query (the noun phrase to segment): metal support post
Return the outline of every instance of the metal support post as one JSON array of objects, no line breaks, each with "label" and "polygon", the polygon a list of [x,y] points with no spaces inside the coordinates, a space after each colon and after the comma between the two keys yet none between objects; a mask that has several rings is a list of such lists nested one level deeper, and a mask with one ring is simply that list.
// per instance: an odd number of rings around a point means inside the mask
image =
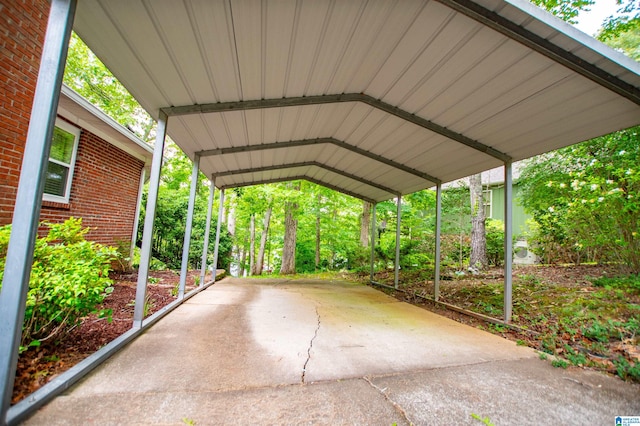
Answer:
[{"label": "metal support post", "polygon": [[401,223],[401,207],[402,197],[398,195],[397,202],[397,217],[396,240],[395,267],[394,284],[395,289],[398,289],[399,281],[399,271],[400,267],[399,263],[400,259],[400,245]]},{"label": "metal support post", "polygon": [[165,144],[167,123],[168,117],[164,112],[160,111],[156,133],[156,140],[154,148],[147,201],[138,275],[133,323],[133,328],[141,328],[144,317],[144,309],[149,269],[150,264],[154,222],[156,210],[161,171]]},{"label": "metal support post", "polygon": [[[212,214],[213,205],[215,188],[215,179],[213,176],[210,181],[210,191],[209,195],[207,215],[206,219],[204,239],[203,245],[201,265],[200,286],[204,285],[206,279],[207,263],[208,250],[210,234],[210,225]],[[215,277],[215,271],[214,274]]]},{"label": "metal support post", "polygon": [[505,162],[505,201],[504,220],[505,224],[504,235],[504,308],[504,319],[505,323],[511,322],[512,312],[512,258],[513,254],[512,247],[512,235],[513,231],[512,214],[512,204],[513,200],[512,185],[512,166],[511,162]]},{"label": "metal support post", "polygon": [[178,299],[182,299],[184,296],[186,284],[189,256],[189,252],[191,241],[191,236],[197,188],[199,168],[200,156],[195,154],[192,171],[190,191],[184,237],[181,270],[178,295]]},{"label": "metal support post", "polygon": [[219,203],[219,211],[217,221],[216,236],[214,250],[213,276],[212,281],[215,282],[216,280],[216,274],[218,263],[219,245],[222,220],[224,212],[224,199],[225,191],[223,188],[220,192]]},{"label": "metal support post", "polygon": [[139,224],[139,219],[141,208],[144,185],[146,174],[145,168],[143,168],[140,177],[138,195],[136,204],[136,208],[131,243],[129,258],[130,258],[130,264],[134,255],[134,250],[137,240],[137,231]]},{"label": "metal support post", "polygon": [[438,182],[436,189],[436,218],[435,229],[435,255],[434,278],[434,300],[439,301],[440,272],[441,260],[441,232],[442,210],[442,185]]},{"label": "metal support post", "polygon": [[370,268],[370,281],[374,281],[374,274],[375,250],[376,238],[375,238],[377,230],[376,212],[377,204],[373,203],[372,206],[372,212],[371,235],[371,245]]},{"label": "metal support post", "polygon": [[0,382],[2,386],[2,392],[0,412],[0,424],[4,424],[11,400],[20,344],[35,243],[36,238],[44,188],[44,177],[46,172],[70,36],[76,8],[76,0],[52,0],[36,86],[12,221],[12,230],[7,253],[0,300],[0,374]]}]

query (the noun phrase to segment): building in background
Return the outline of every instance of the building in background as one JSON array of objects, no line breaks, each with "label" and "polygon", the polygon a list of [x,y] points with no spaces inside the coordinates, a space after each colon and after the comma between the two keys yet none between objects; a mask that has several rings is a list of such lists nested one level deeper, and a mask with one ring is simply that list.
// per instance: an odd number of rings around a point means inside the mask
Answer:
[{"label": "building in background", "polygon": [[[141,194],[145,173],[150,168],[152,150],[149,146],[68,87],[62,87],[47,173],[40,221],[60,222],[72,217],[82,217],[83,225],[91,228],[86,237],[90,240],[109,245],[127,244],[134,241]],[[11,223],[14,213],[14,207],[26,139],[49,10],[49,2],[36,0],[21,2],[0,0],[0,104],[0,226]]]}]

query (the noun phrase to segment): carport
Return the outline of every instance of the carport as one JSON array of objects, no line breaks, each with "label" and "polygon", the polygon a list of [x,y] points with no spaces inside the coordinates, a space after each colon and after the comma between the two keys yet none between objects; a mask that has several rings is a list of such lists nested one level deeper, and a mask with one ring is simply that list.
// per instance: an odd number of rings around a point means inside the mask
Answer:
[{"label": "carport", "polygon": [[[305,179],[374,203],[397,198],[399,215],[402,195],[437,186],[439,218],[441,184],[504,164],[506,192],[505,233],[505,323],[511,316],[511,162],[640,124],[640,65],[523,0],[353,1],[209,1],[81,0],[53,0],[15,210],[14,222],[0,302],[0,347],[0,376],[3,384],[2,419],[8,414],[33,249],[42,196],[41,179],[48,152],[69,35],[72,27],[158,123],[144,233],[132,337],[153,322],[142,318],[154,215],[166,134],[193,160],[194,177],[199,169],[211,180],[210,207],[215,186],[223,198],[224,189],[261,183]],[[193,179],[184,248],[183,277],[190,243],[196,179]],[[439,228],[436,224],[436,260],[439,256]],[[31,408],[46,400],[35,398]],[[179,300],[185,298],[183,280]],[[436,300],[439,274],[436,263]]]}]

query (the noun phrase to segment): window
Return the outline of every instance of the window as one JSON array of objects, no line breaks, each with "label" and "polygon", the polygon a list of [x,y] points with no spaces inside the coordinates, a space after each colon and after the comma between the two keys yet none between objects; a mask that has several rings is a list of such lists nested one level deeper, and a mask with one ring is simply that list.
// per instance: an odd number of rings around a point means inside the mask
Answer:
[{"label": "window", "polygon": [[483,197],[484,213],[486,218],[492,218],[492,190],[490,189],[485,189],[487,190],[483,190]]},{"label": "window", "polygon": [[51,149],[45,179],[44,200],[67,203],[69,200],[70,191],[80,130],[72,125],[58,119],[54,128]]}]

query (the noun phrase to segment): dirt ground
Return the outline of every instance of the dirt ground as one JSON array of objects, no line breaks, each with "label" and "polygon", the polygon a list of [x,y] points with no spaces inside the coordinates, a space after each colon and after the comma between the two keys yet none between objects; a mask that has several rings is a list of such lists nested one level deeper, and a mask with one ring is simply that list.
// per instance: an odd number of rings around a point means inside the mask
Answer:
[{"label": "dirt ground", "polygon": [[[97,310],[112,309],[111,318],[100,318],[96,313],[85,318],[82,323],[71,331],[65,340],[31,348],[20,355],[16,372],[12,403],[17,402],[51,380],[57,375],[67,370],[128,330],[132,328],[137,279],[137,273],[130,274],[113,274],[114,290]],[[179,275],[172,271],[149,271],[150,280],[147,291],[148,305],[148,316],[177,299],[175,294],[179,281]],[[195,280],[199,277],[200,271],[189,271],[185,291],[195,288]]]}]

